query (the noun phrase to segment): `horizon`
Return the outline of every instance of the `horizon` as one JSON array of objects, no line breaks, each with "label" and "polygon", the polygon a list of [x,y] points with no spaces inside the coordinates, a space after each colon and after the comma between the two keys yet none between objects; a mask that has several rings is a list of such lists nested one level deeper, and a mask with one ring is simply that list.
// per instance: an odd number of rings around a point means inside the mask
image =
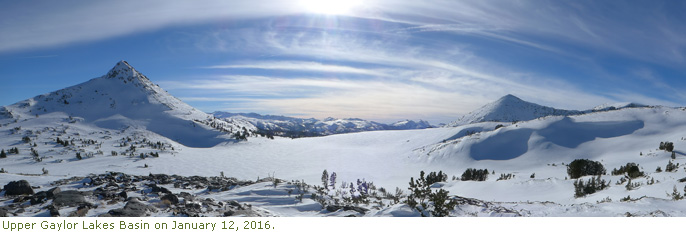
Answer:
[{"label": "horizon", "polygon": [[46,1],[6,3],[0,9],[0,60],[0,77],[7,83],[0,102],[3,106],[84,82],[103,75],[119,60],[125,60],[172,95],[204,112],[218,111],[289,116],[301,118],[358,118],[385,123],[403,120],[424,120],[433,124],[448,123],[507,94],[512,94],[526,101],[559,109],[584,110],[607,103],[634,102],[649,105],[684,106],[686,82],[686,46],[681,39],[686,38],[686,17],[681,14],[686,8],[686,3],[665,1],[626,4],[580,1],[571,3],[551,1],[524,2],[494,1],[473,2],[355,1],[302,1],[225,1],[179,2],[150,1],[142,3],[134,1],[102,2],[77,1],[57,2]]}]

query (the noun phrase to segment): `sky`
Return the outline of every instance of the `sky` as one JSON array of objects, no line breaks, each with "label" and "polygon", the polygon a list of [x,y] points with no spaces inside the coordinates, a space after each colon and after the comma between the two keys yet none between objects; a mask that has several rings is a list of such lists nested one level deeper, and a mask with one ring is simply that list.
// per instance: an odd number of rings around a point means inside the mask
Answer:
[{"label": "sky", "polygon": [[605,103],[634,102],[652,105],[686,106],[686,1],[533,1],[489,0],[479,1],[349,0],[233,1],[205,0],[195,1],[129,0],[107,1],[0,1],[0,80],[4,88],[0,96],[0,105],[6,105],[83,82],[103,75],[119,61],[124,60],[173,95],[203,111],[251,112],[308,118],[353,117],[383,122],[422,118],[434,124],[450,122],[506,94],[512,94],[530,102],[565,109],[588,109]]}]

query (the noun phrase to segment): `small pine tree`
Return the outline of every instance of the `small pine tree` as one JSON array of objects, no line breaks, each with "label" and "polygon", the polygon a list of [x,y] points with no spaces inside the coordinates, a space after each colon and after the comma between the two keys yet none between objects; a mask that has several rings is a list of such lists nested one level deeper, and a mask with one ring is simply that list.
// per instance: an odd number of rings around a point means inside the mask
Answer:
[{"label": "small pine tree", "polygon": [[328,189],[328,185],[329,177],[328,171],[325,169],[322,174],[321,179],[323,185],[322,186],[326,189]]},{"label": "small pine tree", "polygon": [[80,153],[78,152],[76,153],[76,157],[78,160],[82,160],[82,157]]},{"label": "small pine tree", "polygon": [[682,194],[681,196],[681,194],[677,189],[675,185],[673,188],[673,193],[671,194],[672,200],[679,201],[677,200],[682,200],[684,198]]},{"label": "small pine tree", "polygon": [[330,176],[330,186],[333,188],[331,189],[335,189],[337,175],[336,172],[332,172]]},{"label": "small pine tree", "polygon": [[6,154],[4,149],[3,148],[1,152],[0,150],[0,158],[6,158],[7,156],[7,154]]},{"label": "small pine tree", "polygon": [[674,151],[672,151],[671,154],[671,158],[674,159],[676,158],[676,155]]}]

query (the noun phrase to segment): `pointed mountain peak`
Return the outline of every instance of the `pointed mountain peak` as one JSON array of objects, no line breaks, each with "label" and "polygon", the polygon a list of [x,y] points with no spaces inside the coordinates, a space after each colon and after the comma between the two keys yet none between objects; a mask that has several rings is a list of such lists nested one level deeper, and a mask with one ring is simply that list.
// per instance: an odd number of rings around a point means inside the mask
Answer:
[{"label": "pointed mountain peak", "polygon": [[502,97],[498,100],[496,100],[500,102],[507,101],[515,101],[520,102],[518,101],[523,101],[523,100],[511,94],[508,94]]},{"label": "pointed mountain peak", "polygon": [[132,77],[139,73],[127,62],[123,60],[120,60],[107,74],[107,78],[114,78],[118,77],[121,78]]},{"label": "pointed mountain peak", "polygon": [[525,121],[547,116],[562,115],[571,115],[580,114],[580,111],[570,110],[564,110],[540,105],[525,101],[511,94],[507,94],[496,101],[485,105],[477,110],[473,111],[456,121],[451,123],[451,126],[457,126],[467,124],[483,122],[504,122]]}]

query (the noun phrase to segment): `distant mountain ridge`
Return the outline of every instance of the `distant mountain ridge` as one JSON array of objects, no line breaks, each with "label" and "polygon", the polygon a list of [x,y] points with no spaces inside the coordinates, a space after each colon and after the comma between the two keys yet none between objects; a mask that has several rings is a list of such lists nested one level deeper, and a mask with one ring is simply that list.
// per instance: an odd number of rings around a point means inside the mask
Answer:
[{"label": "distant mountain ridge", "polygon": [[625,108],[648,107],[644,105],[636,103],[622,103],[601,105],[589,110],[580,111],[576,110],[565,110],[541,105],[525,101],[511,94],[507,94],[499,99],[465,115],[456,121],[452,122],[448,125],[452,127],[469,124],[484,122],[507,122],[526,121],[548,116],[563,116],[578,115],[596,112],[613,110]]},{"label": "distant mountain ridge", "polygon": [[270,132],[280,136],[295,137],[303,137],[320,136],[356,132],[382,130],[397,130],[418,129],[433,128],[427,121],[413,121],[409,120],[401,121],[390,124],[386,124],[355,118],[351,118],[339,119],[330,117],[323,120],[308,118],[308,119],[274,115],[262,115],[255,113],[234,113],[217,111],[210,114],[227,121],[236,120],[244,120],[249,122],[261,131]]}]

